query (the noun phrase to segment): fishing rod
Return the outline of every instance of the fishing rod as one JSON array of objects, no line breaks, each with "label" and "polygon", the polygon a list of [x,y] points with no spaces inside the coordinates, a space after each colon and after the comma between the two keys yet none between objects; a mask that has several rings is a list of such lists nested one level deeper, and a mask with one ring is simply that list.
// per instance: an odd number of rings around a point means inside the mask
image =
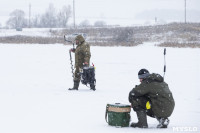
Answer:
[{"label": "fishing rod", "polygon": [[164,48],[164,69],[163,80],[166,72],[166,48]]}]

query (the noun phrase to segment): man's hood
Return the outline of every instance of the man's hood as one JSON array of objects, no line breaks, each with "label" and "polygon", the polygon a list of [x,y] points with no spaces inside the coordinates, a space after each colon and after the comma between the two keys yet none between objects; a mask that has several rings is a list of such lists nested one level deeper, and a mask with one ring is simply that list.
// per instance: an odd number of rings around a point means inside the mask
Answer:
[{"label": "man's hood", "polygon": [[83,43],[85,40],[83,36],[81,35],[77,35],[79,36],[76,36],[75,40],[77,40],[81,43]]},{"label": "man's hood", "polygon": [[147,78],[149,80],[154,81],[163,82],[164,80],[164,78],[159,74],[154,73],[150,74]]}]

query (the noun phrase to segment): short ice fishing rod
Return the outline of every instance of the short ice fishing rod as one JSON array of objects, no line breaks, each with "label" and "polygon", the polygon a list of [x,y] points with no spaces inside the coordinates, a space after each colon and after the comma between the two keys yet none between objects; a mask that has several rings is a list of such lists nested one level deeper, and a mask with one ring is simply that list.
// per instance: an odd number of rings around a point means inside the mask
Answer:
[{"label": "short ice fishing rod", "polygon": [[163,80],[165,75],[166,69],[166,56],[165,58],[166,54],[166,48],[164,48],[164,69]]}]

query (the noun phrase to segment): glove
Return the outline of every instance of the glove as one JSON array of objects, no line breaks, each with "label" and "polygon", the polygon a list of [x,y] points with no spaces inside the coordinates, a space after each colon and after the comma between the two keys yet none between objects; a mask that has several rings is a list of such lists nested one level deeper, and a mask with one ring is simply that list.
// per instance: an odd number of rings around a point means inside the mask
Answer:
[{"label": "glove", "polygon": [[70,51],[74,53],[76,49],[75,48],[71,48]]}]

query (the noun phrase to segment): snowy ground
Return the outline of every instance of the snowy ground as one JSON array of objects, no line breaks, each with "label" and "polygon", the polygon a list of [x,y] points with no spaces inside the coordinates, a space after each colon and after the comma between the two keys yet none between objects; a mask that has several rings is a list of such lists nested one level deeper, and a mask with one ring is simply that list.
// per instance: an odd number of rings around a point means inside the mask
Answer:
[{"label": "snowy ground", "polygon": [[23,28],[22,31],[16,31],[16,29],[0,29],[0,37],[11,36],[19,35],[28,36],[36,36],[45,37],[49,37],[51,36],[50,29],[51,28]]},{"label": "snowy ground", "polygon": [[[95,63],[96,69],[97,89],[95,92],[91,91],[85,86],[81,85],[79,91],[68,91],[67,89],[72,86],[72,77],[70,65],[68,49],[71,47],[58,44],[56,45],[29,45],[1,44],[0,47],[0,107],[0,133],[90,133],[114,133],[163,132],[177,132],[184,128],[188,128],[200,131],[200,113],[199,109],[200,103],[200,84],[199,86],[200,78],[200,49],[189,49],[167,48],[167,71],[165,79],[174,95],[176,104],[174,112],[170,118],[171,121],[168,129],[157,129],[155,128],[158,123],[156,120],[148,117],[149,129],[119,128],[108,126],[104,119],[105,115],[105,108],[107,103],[121,102],[128,105],[128,92],[139,82],[137,78],[137,72],[142,68],[146,68],[151,72],[155,72],[163,74],[163,48],[156,47],[147,44],[134,47],[91,47],[92,57],[91,62]],[[132,121],[137,121],[136,114],[131,111]],[[178,127],[180,130],[173,130]]]}]

